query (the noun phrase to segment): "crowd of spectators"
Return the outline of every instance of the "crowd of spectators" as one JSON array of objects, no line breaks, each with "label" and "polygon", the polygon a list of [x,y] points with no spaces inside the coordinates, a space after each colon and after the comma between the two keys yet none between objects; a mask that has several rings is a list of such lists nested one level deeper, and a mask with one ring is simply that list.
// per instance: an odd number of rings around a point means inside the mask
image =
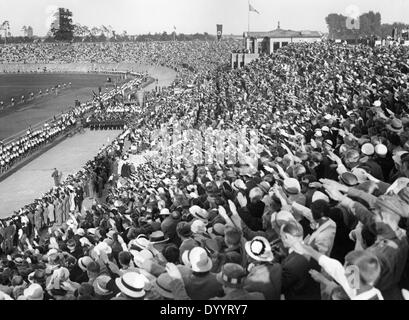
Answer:
[{"label": "crowd of spectators", "polygon": [[[194,60],[192,68],[186,62],[193,61],[191,57],[177,63],[179,77],[171,87],[148,94],[143,112],[128,121],[127,130],[79,173],[48,194],[54,207],[53,219],[44,219],[44,198],[5,222],[1,230],[3,254],[0,292],[3,299],[54,300],[206,300],[210,299],[303,300],[391,300],[408,299],[409,279],[408,251],[409,179],[408,49],[401,47],[366,47],[322,42],[314,44],[291,44],[268,56],[263,56],[240,70],[222,71],[219,67],[224,61]],[[175,122],[182,124],[183,129],[198,129],[205,135],[215,129],[246,128],[257,130],[259,135],[257,161],[217,161],[201,163],[162,161],[138,158],[154,148],[150,133],[164,127],[170,132]],[[81,189],[96,201],[86,211],[80,206]],[[160,52],[160,44],[145,44],[154,48],[159,62],[166,53]],[[227,54],[220,45],[214,53],[202,53],[216,58]],[[68,196],[72,205],[61,214],[61,201]],[[187,50],[195,43],[186,43]]]},{"label": "crowd of spectators", "polygon": [[161,42],[115,43],[84,43],[62,44],[39,43],[21,44],[11,44],[0,47],[0,64],[13,63],[54,63],[58,64],[65,63],[112,63],[125,62],[165,66],[180,70],[186,67],[200,70],[218,65],[220,61],[228,56],[231,47],[238,47],[240,42],[232,40],[227,40],[222,42],[190,41],[185,42],[181,41],[172,42],[168,41]]}]

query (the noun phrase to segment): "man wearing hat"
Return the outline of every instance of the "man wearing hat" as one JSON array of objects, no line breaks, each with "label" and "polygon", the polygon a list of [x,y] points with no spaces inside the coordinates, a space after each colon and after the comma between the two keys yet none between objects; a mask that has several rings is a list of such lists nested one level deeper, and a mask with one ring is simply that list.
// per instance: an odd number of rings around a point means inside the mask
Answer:
[{"label": "man wearing hat", "polygon": [[262,218],[265,208],[265,204],[262,200],[263,196],[263,192],[259,187],[255,187],[250,190],[249,197],[249,202],[246,196],[239,192],[237,196],[237,201],[239,205],[238,213],[243,221],[251,230],[255,231],[259,231],[263,229],[262,224]]},{"label": "man wearing hat", "polygon": [[384,178],[387,179],[390,177],[390,174],[394,167],[393,159],[392,159],[391,155],[388,151],[387,147],[383,144],[377,144],[375,147],[375,153],[374,160],[381,168],[383,175]]},{"label": "man wearing hat", "polygon": [[296,202],[301,205],[305,205],[306,201],[306,199],[305,195],[301,193],[301,186],[298,180],[294,178],[285,178],[283,186],[283,190],[287,196],[290,202]]},{"label": "man wearing hat", "polygon": [[180,239],[181,243],[179,248],[180,252],[180,258],[181,258],[184,252],[189,250],[195,247],[201,245],[195,241],[192,237],[192,234],[191,227],[190,223],[183,221],[182,221],[178,223],[176,230],[177,234]]},{"label": "man wearing hat", "polygon": [[22,296],[18,297],[18,300],[44,300],[44,291],[42,287],[38,284],[34,283],[35,284],[31,284],[28,288],[24,289],[23,294]]},{"label": "man wearing hat", "polygon": [[90,263],[94,261],[93,260],[92,258],[88,256],[83,256],[85,257],[82,257],[77,260],[77,264],[70,270],[70,280],[75,281],[73,282],[81,283],[88,282],[89,280],[87,272],[87,268]]},{"label": "man wearing hat", "polygon": [[149,287],[149,281],[144,275],[134,272],[128,272],[119,277],[115,279],[115,283],[117,287],[121,292],[120,294],[110,300],[144,300],[145,294],[146,296],[146,291]]},{"label": "man wearing hat", "polygon": [[384,178],[381,166],[374,160],[375,151],[375,147],[370,143],[366,143],[361,147],[361,151],[364,157],[361,160],[362,165],[370,168],[370,174],[379,180],[383,181],[385,179]]},{"label": "man wearing hat", "polygon": [[222,284],[225,295],[219,298],[213,298],[210,300],[266,300],[263,294],[259,292],[250,292],[246,291],[243,287],[246,276],[246,272],[244,268],[238,264],[232,263],[226,263],[222,268],[221,272],[217,276],[217,280]]},{"label": "man wearing hat", "polygon": [[67,241],[67,252],[71,255],[77,259],[78,259],[83,256],[83,252],[82,248],[80,244],[76,242],[74,238],[72,238]]},{"label": "man wearing hat", "polygon": [[192,275],[187,283],[185,283],[186,291],[189,296],[192,300],[207,300],[211,298],[222,296],[223,292],[221,283],[216,280],[216,275],[210,272],[212,268],[213,264],[205,249],[199,247],[195,247],[192,249],[184,252],[182,256],[182,260],[185,266],[189,266],[192,271]]},{"label": "man wearing hat", "polygon": [[[162,232],[166,235],[164,236],[170,239],[168,240],[173,243],[178,243],[179,245],[179,239],[177,235],[176,229],[178,224],[181,220],[181,216],[179,212],[180,211],[174,211],[171,213],[167,213],[170,211],[166,208],[162,209],[160,214],[164,216],[165,217],[161,224],[161,228]],[[165,209],[167,210],[166,212]]]}]

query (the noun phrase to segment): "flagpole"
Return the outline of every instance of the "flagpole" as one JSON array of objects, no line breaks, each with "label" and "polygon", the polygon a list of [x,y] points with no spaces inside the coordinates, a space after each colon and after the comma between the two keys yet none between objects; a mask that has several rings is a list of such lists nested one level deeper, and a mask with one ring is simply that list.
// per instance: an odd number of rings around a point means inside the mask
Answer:
[{"label": "flagpole", "polygon": [[251,0],[248,0],[248,34],[250,31],[250,2],[249,1]]}]

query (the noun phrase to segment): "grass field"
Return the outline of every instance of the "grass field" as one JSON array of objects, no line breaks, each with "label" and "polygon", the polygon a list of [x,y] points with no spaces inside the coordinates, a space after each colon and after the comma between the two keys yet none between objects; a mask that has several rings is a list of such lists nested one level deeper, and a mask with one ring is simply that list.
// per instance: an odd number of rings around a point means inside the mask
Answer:
[{"label": "grass field", "polygon": [[[43,91],[56,85],[71,82],[72,86],[69,88],[61,90],[58,95],[52,94],[34,99],[33,101],[0,111],[0,140],[7,138],[38,123],[46,120],[74,106],[74,101],[77,99],[83,102],[89,100],[92,96],[92,90],[97,92],[99,86],[104,87],[108,75],[86,74],[0,74],[0,100],[10,101],[11,97],[21,97],[21,95],[27,96],[30,92],[34,91],[38,93],[39,89]],[[114,81],[117,76],[110,76]]]},{"label": "grass field", "polygon": [[12,97],[19,101],[22,95],[28,96],[31,92],[38,93],[41,89],[44,93],[46,89],[50,89],[56,85],[60,84],[62,87],[62,84],[72,82],[72,89],[76,89],[85,87],[103,85],[107,77],[106,75],[88,74],[0,74],[0,100],[9,103]]}]

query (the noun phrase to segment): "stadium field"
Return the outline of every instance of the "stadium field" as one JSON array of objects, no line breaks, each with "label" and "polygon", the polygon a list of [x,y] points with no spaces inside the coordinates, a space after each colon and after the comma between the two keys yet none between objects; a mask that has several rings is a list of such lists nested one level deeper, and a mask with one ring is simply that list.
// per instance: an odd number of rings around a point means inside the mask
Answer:
[{"label": "stadium field", "polygon": [[[72,82],[71,87],[59,91],[58,95],[52,94],[36,98],[32,101],[9,108],[0,112],[0,139],[5,139],[40,122],[44,121],[74,106],[74,101],[77,99],[83,102],[90,99],[93,91],[97,92],[100,85],[104,90],[106,80],[109,75],[93,74],[0,74],[0,101],[10,101],[11,97],[15,97],[16,100],[23,95],[28,96],[33,90],[36,94],[40,90],[44,91],[59,84]],[[114,82],[119,76],[110,76]]]},{"label": "stadium field", "polygon": [[107,75],[89,74],[0,74],[0,101],[9,102],[12,97],[15,97],[16,101],[20,99],[22,95],[28,96],[33,91],[36,95],[41,89],[44,93],[48,87],[49,89],[59,84],[62,86],[65,82],[67,85],[70,81],[72,84],[72,89],[76,89],[90,86],[90,84],[94,87],[102,84],[106,81]]}]

